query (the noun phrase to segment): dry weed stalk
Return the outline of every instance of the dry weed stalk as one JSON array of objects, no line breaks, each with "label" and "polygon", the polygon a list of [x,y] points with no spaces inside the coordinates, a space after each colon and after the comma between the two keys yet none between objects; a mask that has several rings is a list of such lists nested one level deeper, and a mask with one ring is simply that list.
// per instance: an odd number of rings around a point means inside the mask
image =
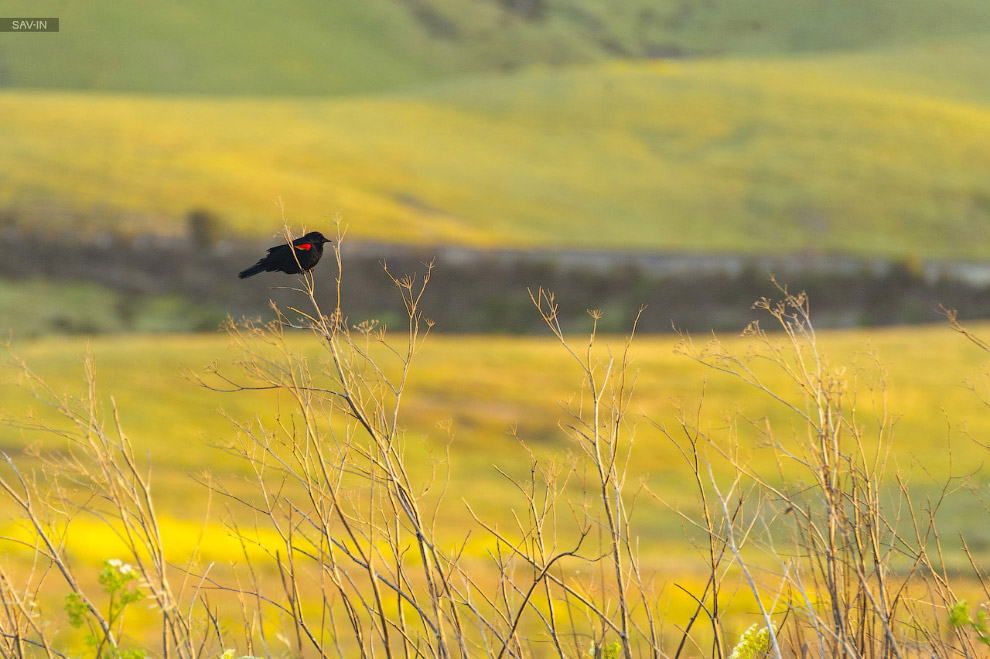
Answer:
[{"label": "dry weed stalk", "polygon": [[[583,370],[588,399],[569,411],[570,421],[564,425],[592,468],[596,504],[572,504],[564,494],[578,467],[572,462],[541,461],[529,452],[532,468],[529,482],[514,481],[525,513],[510,533],[468,511],[491,539],[492,571],[485,575],[466,570],[461,561],[467,538],[440,540],[435,519],[446,489],[446,476],[411,463],[405,451],[400,411],[412,363],[430,327],[419,305],[429,279],[430,265],[422,277],[387,274],[400,296],[407,320],[399,347],[389,342],[386,329],[373,323],[349,324],[339,304],[343,272],[337,240],[336,308],[322,313],[313,277],[305,276],[296,290],[307,302],[307,308],[280,311],[272,324],[227,327],[245,354],[242,380],[214,369],[201,383],[217,391],[272,390],[288,403],[274,417],[239,425],[243,441],[233,448],[252,468],[256,497],[249,501],[220,485],[217,491],[248,506],[277,536],[276,547],[237,527],[244,546],[259,548],[278,569],[279,597],[270,594],[254,567],[238,592],[260,608],[273,607],[291,624],[294,652],[326,656],[328,649],[365,656],[526,656],[542,645],[561,657],[606,645],[605,635],[615,635],[625,657],[641,642],[657,657],[661,652],[654,597],[644,583],[629,529],[630,512],[624,487],[633,434],[626,420],[630,394],[628,341],[621,358],[598,366],[593,357],[594,332],[583,356],[574,351],[561,332],[552,295],[541,290],[532,299],[550,328]],[[312,332],[322,347],[326,366],[314,371],[311,361],[295,353],[288,331]],[[572,559],[582,564],[607,559],[611,575],[597,586],[569,575],[561,565]],[[574,523],[564,526],[558,515],[565,506],[573,507]],[[350,631],[347,639],[326,622],[340,619]],[[600,535],[599,549],[583,552],[589,535]],[[633,605],[643,612],[642,624],[632,618]],[[264,624],[253,626],[263,636]],[[231,590],[214,580],[213,587]]]},{"label": "dry weed stalk", "polygon": [[27,537],[4,538],[34,553],[34,565],[19,590],[6,570],[0,576],[5,615],[0,616],[0,637],[6,645],[6,657],[34,656],[39,650],[46,656],[63,656],[54,649],[51,613],[44,617],[37,608],[45,581],[61,576],[66,593],[76,599],[97,645],[97,656],[117,656],[125,645],[119,625],[81,584],[67,543],[75,521],[84,517],[95,518],[120,539],[154,601],[161,620],[159,651],[163,657],[195,658],[217,638],[211,630],[195,623],[194,609],[200,602],[199,584],[189,581],[187,569],[169,566],[152,495],[150,465],[140,465],[111,398],[110,420],[106,419],[97,393],[94,359],[89,355],[85,362],[86,395],[78,398],[57,393],[22,361],[14,360],[23,376],[23,386],[67,423],[55,424],[30,418],[6,423],[21,430],[53,436],[65,442],[53,455],[37,452],[41,473],[23,473],[6,453],[7,474],[0,478],[0,488],[22,517]]},{"label": "dry weed stalk", "polygon": [[[702,521],[693,521],[709,537],[708,560],[713,579],[697,601],[712,621],[716,639],[723,634],[716,612],[719,584],[727,572],[726,553],[733,555],[729,565],[741,570],[762,616],[773,655],[871,657],[952,656],[957,650],[942,637],[941,622],[956,599],[950,584],[934,517],[958,485],[956,478],[946,478],[933,497],[919,504],[902,475],[888,469],[893,421],[886,404],[886,384],[882,373],[876,382],[851,381],[845,368],[831,366],[818,346],[807,297],[779,286],[781,301],[762,299],[755,304],[775,321],[777,334],[769,334],[755,322],[744,333],[754,340],[752,351],[744,355],[731,354],[716,340],[701,348],[684,335],[678,351],[715,370],[733,377],[769,397],[790,414],[795,432],[789,437],[778,434],[767,419],[735,419],[724,439],[702,431],[698,419],[682,414],[678,433],[661,428],[679,449],[694,472],[702,504]],[[741,453],[738,420],[773,454],[772,469]],[[713,465],[728,475],[730,486],[720,490]],[[956,641],[966,650],[974,650],[970,640],[957,635]],[[747,540],[749,552],[742,552],[736,538]],[[866,403],[856,386],[866,386]],[[783,385],[767,383],[782,377]]]},{"label": "dry weed stalk", "polygon": [[[629,482],[637,429],[630,407],[635,382],[630,353],[636,322],[618,355],[598,343],[596,310],[588,340],[579,343],[563,333],[554,294],[541,289],[529,292],[533,305],[582,378],[578,396],[564,405],[561,427],[574,451],[548,460],[519,442],[529,466],[529,478],[504,474],[519,496],[507,504],[513,523],[489,521],[462,500],[482,539],[480,560],[469,551],[469,535],[446,537],[437,523],[447,495],[450,455],[426,462],[407,451],[402,411],[415,358],[432,327],[421,308],[432,266],[422,276],[386,274],[403,304],[405,319],[398,341],[376,322],[350,324],[341,306],[342,266],[338,231],[335,286],[325,314],[312,273],[290,288],[306,302],[301,308],[278,309],[272,323],[228,323],[227,330],[242,357],[235,375],[216,364],[195,380],[209,390],[230,393],[268,391],[273,405],[250,420],[233,420],[238,436],[225,447],[242,460],[246,482],[210,480],[208,487],[227,501],[227,526],[244,555],[232,577],[193,563],[169,565],[150,486],[150,467],[140,465],[113,406],[107,422],[96,395],[93,360],[87,360],[87,395],[77,400],[56,393],[22,363],[26,384],[68,424],[19,422],[17,427],[55,435],[72,448],[62,457],[42,457],[43,479],[24,474],[9,457],[0,488],[32,531],[27,538],[6,538],[34,553],[34,568],[22,576],[0,567],[0,652],[10,657],[61,656],[52,627],[37,612],[42,588],[59,577],[98,644],[97,656],[121,656],[133,639],[122,639],[120,619],[107,612],[78,580],[65,540],[79,516],[94,516],[120,537],[153,597],[162,624],[157,653],[165,657],[215,657],[234,641],[250,655],[399,657],[682,656],[948,657],[977,655],[978,641],[958,628],[946,634],[939,622],[958,601],[951,586],[934,517],[956,485],[949,477],[929,501],[919,502],[901,475],[888,468],[893,426],[882,377],[861,387],[845,369],[831,366],[819,348],[806,297],[780,288],[782,300],[756,303],[777,324],[773,334],[754,324],[747,329],[753,351],[738,356],[716,341],[700,348],[684,335],[679,352],[760,392],[785,411],[794,432],[784,436],[766,419],[731,418],[723,434],[704,427],[701,406],[681,409],[673,424],[653,423],[677,447],[693,478],[698,510],[676,510],[700,538],[708,580],[699,592],[674,584],[693,599],[694,611],[670,644],[652,575],[642,564],[632,520],[639,489]],[[747,589],[760,622],[733,647],[727,628],[727,599]],[[753,439],[773,457],[755,461],[743,448]]]}]

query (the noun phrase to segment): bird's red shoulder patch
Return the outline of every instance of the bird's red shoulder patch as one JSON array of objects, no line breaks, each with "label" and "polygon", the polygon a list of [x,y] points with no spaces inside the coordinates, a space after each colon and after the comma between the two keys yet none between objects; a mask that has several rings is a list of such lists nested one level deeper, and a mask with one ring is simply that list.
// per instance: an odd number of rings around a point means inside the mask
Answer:
[{"label": "bird's red shoulder patch", "polygon": [[300,250],[307,251],[311,249],[312,245],[308,243],[305,243],[297,245],[295,247]]}]

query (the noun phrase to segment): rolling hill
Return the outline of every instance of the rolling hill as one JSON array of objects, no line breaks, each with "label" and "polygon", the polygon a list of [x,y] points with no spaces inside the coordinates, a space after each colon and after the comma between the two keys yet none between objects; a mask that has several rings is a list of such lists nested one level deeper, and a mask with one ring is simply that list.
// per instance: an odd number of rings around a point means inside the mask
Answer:
[{"label": "rolling hill", "polygon": [[[291,225],[323,225],[340,213],[356,239],[495,247],[571,247],[768,252],[836,250],[895,258],[985,258],[990,253],[990,17],[977,0],[834,2],[751,3],[636,0],[617,8],[589,0],[379,0],[340,8],[307,1],[277,15],[255,4],[182,2],[150,7],[104,2],[86,4],[32,3],[31,12],[61,17],[60,34],[4,34],[0,40],[0,226],[39,233],[184,234],[190,209],[213,211],[226,231],[269,238],[285,218]],[[22,4],[0,3],[5,14],[26,10]]]},{"label": "rolling hill", "polygon": [[[186,523],[202,519],[203,491],[194,481],[210,473],[237,488],[252,487],[243,462],[223,447],[244,437],[236,423],[266,422],[293,414],[293,404],[282,394],[265,390],[223,394],[205,390],[187,377],[213,363],[241,382],[246,352],[225,335],[181,335],[78,338],[62,337],[15,343],[13,350],[60,395],[86,396],[82,363],[85,353],[94,356],[101,413],[109,419],[111,395],[118,407],[120,419],[139,456],[153,465],[155,486],[164,517]],[[514,487],[502,474],[528,474],[530,467],[520,440],[541,456],[562,456],[576,449],[557,423],[567,418],[560,402],[572,402],[583,381],[581,372],[558,344],[548,337],[429,337],[411,370],[401,418],[404,451],[416,478],[430,479],[436,457],[451,453],[450,492],[471,494],[471,504],[502,517],[509,514],[503,502],[514,500]],[[918,492],[933,492],[949,474],[985,478],[976,472],[985,459],[990,416],[967,380],[978,376],[985,354],[943,325],[923,328],[821,332],[818,340],[830,366],[849,366],[850,404],[859,410],[868,438],[874,427],[874,405],[882,404],[896,424],[888,468],[910,480]],[[774,459],[761,433],[765,423],[776,428],[781,441],[802,440],[803,427],[786,407],[735,379],[710,370],[675,352],[676,337],[637,338],[632,351],[636,390],[628,412],[631,425],[636,425],[636,461],[629,467],[632,479],[644,478],[667,501],[692,500],[692,475],[674,446],[649,420],[675,427],[678,410],[699,411],[699,423],[717,438],[728,437],[728,425],[737,426],[742,448],[754,463],[770,469]],[[35,464],[32,450],[65,451],[65,441],[51,435],[23,432],[16,421],[31,417],[33,422],[59,424],[58,414],[34,397],[15,367],[7,366],[0,375],[3,404],[0,446],[24,469]],[[941,527],[947,539],[965,528],[974,548],[986,551],[987,528],[970,523],[975,509],[961,510],[969,494],[963,493],[948,504]],[[651,521],[642,526],[652,539],[683,540],[684,528],[662,505],[645,496],[637,514]],[[318,342],[303,332],[288,338],[287,347],[296,356],[306,356],[316,372],[327,366]],[[753,362],[765,383],[788,398],[799,399],[801,394],[781,371]],[[743,354],[752,341],[733,336],[724,343],[731,352]],[[620,338],[601,336],[598,344],[621,352]],[[971,328],[985,337],[986,324]],[[8,503],[1,504],[0,513],[9,513]],[[682,543],[676,553],[690,553]]]},{"label": "rolling hill", "polygon": [[58,16],[62,24],[58,35],[2,35],[0,42],[0,83],[3,87],[202,94],[340,94],[392,90],[449,77],[512,70],[535,64],[559,65],[628,58],[758,55],[857,50],[950,39],[990,31],[985,4],[980,0],[789,0],[763,0],[741,3],[730,0],[630,0],[619,4],[588,0],[373,0],[358,3],[294,2],[291,9],[274,11],[270,5],[223,0],[206,3],[183,0],[152,5],[96,0],[78,4],[52,0],[2,0],[0,16]]},{"label": "rolling hill", "polygon": [[[228,395],[207,391],[188,378],[189,373],[204,375],[205,366],[218,360],[225,373],[240,379],[245,352],[223,333],[104,337],[62,337],[16,342],[12,350],[57,392],[84,393],[83,355],[93,354],[101,398],[109,411],[109,396],[114,396],[124,425],[139,451],[147,451],[163,472],[182,472],[208,465],[222,472],[237,471],[238,461],[215,447],[238,432],[231,422],[274,415],[280,400],[276,393],[251,391]],[[507,432],[515,426],[521,438],[539,450],[562,451],[569,443],[557,424],[564,415],[559,405],[582,386],[581,373],[560,346],[549,337],[463,336],[430,336],[414,365],[404,406],[403,424],[411,453],[425,460],[428,453],[442,449],[448,438],[437,422],[451,418],[459,458],[472,467],[488,469],[492,463],[511,465],[514,460],[500,454],[517,446]],[[897,418],[897,452],[907,467],[912,457],[945,471],[949,461],[976,465],[986,456],[985,444],[959,440],[951,458],[944,454],[948,417],[954,433],[969,433],[978,440],[990,433],[990,416],[966,382],[979,376],[984,353],[945,326],[820,332],[821,348],[831,364],[846,364],[859,375],[863,409],[870,407],[865,387],[886,378],[886,402]],[[680,402],[705,400],[705,420],[721,428],[724,414],[739,407],[752,419],[767,419],[785,429],[793,419],[785,408],[738,381],[715,373],[675,352],[677,337],[637,338],[633,352],[636,396],[630,415],[669,421]],[[31,410],[40,420],[54,423],[57,415],[33,397],[10,362],[0,376],[4,400],[4,419],[18,418]],[[658,430],[644,423],[638,438],[643,444],[635,470],[663,474],[672,467],[676,451]],[[325,366],[320,343],[303,331],[287,339],[293,355],[306,356],[315,370]],[[16,451],[27,444],[20,431],[7,425],[0,432],[0,446]],[[768,383],[796,396],[784,374],[768,369],[759,370]],[[724,339],[729,350],[742,353],[752,341],[734,336]],[[618,351],[623,343],[617,336],[601,336],[600,342]],[[985,337],[986,323],[972,328]],[[753,454],[768,450],[754,441]],[[699,336],[696,340],[700,347],[711,337]],[[930,413],[938,406],[945,414]],[[172,449],[183,442],[181,453]]]},{"label": "rolling hill", "polygon": [[[402,92],[334,98],[201,97],[6,91],[0,95],[0,169],[6,176],[0,199],[9,223],[50,230],[182,233],[187,210],[202,206],[217,213],[231,229],[259,236],[270,236],[282,222],[276,201],[283,198],[290,224],[323,225],[339,211],[357,238],[416,243],[763,251],[822,249],[894,256],[978,258],[990,255],[990,108],[972,71],[989,71],[983,40],[945,50],[914,46],[900,53],[684,61],[614,62],[561,69],[533,68],[512,75],[458,80]],[[918,72],[912,63],[939,59],[962,72],[939,80]],[[900,77],[886,73],[899,58],[906,63]]]}]

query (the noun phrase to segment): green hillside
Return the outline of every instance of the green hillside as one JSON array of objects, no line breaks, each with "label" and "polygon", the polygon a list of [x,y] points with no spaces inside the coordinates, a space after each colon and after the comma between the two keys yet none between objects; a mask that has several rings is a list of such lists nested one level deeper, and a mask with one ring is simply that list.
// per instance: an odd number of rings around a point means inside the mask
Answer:
[{"label": "green hillside", "polygon": [[[449,82],[402,93],[326,99],[207,98],[8,91],[0,95],[0,170],[6,175],[0,198],[8,222],[51,229],[184,232],[184,215],[192,206],[212,209],[234,230],[269,237],[282,223],[276,200],[284,200],[289,223],[324,226],[339,211],[355,237],[406,242],[440,242],[479,245],[622,247],[779,251],[812,248],[898,256],[979,257],[990,255],[990,109],[982,80],[990,79],[986,40],[972,39],[962,45],[911,47],[897,52],[748,59],[609,63],[565,69],[532,68],[518,74]],[[917,69],[920,61],[947,73],[939,79]]]},{"label": "green hillside", "polygon": [[[369,446],[364,434],[327,431],[343,417],[329,402],[328,358],[318,339],[299,331],[282,343],[268,336],[236,347],[223,335],[48,339],[13,346],[52,389],[36,399],[15,367],[0,370],[0,447],[11,464],[3,472],[8,482],[37,478],[41,488],[60,481],[57,501],[68,513],[46,517],[85,587],[99,593],[94,577],[107,557],[135,560],[112,514],[101,515],[87,479],[73,478],[72,463],[90,464],[86,432],[49,432],[67,423],[43,402],[51,395],[81,397],[67,404],[81,411],[91,399],[108,429],[108,450],[117,456],[116,417],[133,448],[139,473],[150,480],[163,552],[171,566],[209,567],[210,603],[221,626],[241,609],[213,584],[272,583],[278,592],[284,572],[269,562],[252,563],[252,580],[234,581],[249,558],[278,560],[292,522],[274,529],[263,513],[289,501],[293,515],[308,519],[304,494],[293,480],[303,454],[331,455],[344,437],[352,456]],[[752,338],[732,336],[722,346],[773,396],[677,354],[673,337],[650,337],[633,342],[630,376],[623,385],[635,390],[623,416],[619,457],[629,448],[635,456],[620,467],[639,569],[658,584],[665,625],[677,625],[698,612],[690,601],[666,594],[672,583],[692,597],[706,582],[707,555],[692,520],[704,519],[696,487],[751,505],[744,556],[761,574],[774,574],[779,555],[804,557],[779,512],[796,490],[818,503],[816,480],[799,461],[818,450],[818,434],[802,417],[815,398],[792,378],[797,363],[816,368],[808,352],[795,363],[788,340],[778,335],[781,363],[769,363],[774,348],[754,349]],[[566,410],[582,407],[582,419],[590,419],[588,396],[576,395],[588,379],[560,346],[550,338],[434,337],[426,339],[409,373],[393,449],[429,518],[430,536],[476,567],[469,584],[492,593],[492,540],[472,519],[472,513],[520,547],[529,535],[529,514],[546,521],[548,545],[570,547],[584,509],[594,510],[594,468],[584,457]],[[983,498],[990,417],[980,398],[983,352],[945,325],[924,328],[817,333],[827,371],[849,386],[833,388],[828,408],[842,413],[841,459],[868,472],[870,496],[882,502],[891,552],[884,553],[888,574],[909,577],[912,557],[898,548],[928,541],[924,526],[932,514],[940,533],[930,539],[940,567],[952,580],[953,598],[983,596],[969,566],[985,564],[989,539]],[[295,394],[260,387],[234,394],[210,393],[182,376],[190,371],[203,373],[209,363],[246,385],[260,384],[243,370],[307,384],[312,373],[315,391],[297,393],[314,411],[302,421]],[[8,497],[0,501],[5,569],[17,578],[45,561],[32,553],[30,527]],[[58,630],[61,648],[75,642],[63,618],[66,598],[60,579],[40,579],[45,586],[31,591],[47,628]],[[333,482],[335,496],[356,508],[380,487],[363,469],[347,470]],[[721,615],[752,619],[754,606],[742,593],[740,570],[727,569]],[[128,644],[137,644],[161,629],[159,616],[136,607],[128,622]],[[625,343],[620,337],[600,336],[591,354],[599,356],[595,379],[600,385]],[[81,365],[85,352],[95,355],[97,390],[86,389]],[[601,574],[593,555],[576,555],[574,573]],[[399,363],[373,342],[370,349],[386,372],[396,373]],[[368,368],[362,391],[387,397]],[[775,490],[753,494],[753,473],[762,475]],[[700,435],[696,481],[687,444]],[[299,556],[306,556],[307,528],[298,524]],[[727,468],[721,451],[727,450],[745,474]],[[929,570],[917,577],[918,592],[927,595]],[[765,521],[774,536],[747,535]],[[319,599],[328,588],[318,577],[311,581]],[[874,452],[880,426],[888,449]],[[246,463],[230,445],[242,447],[254,462]],[[250,362],[259,355],[275,358],[271,365]],[[303,433],[317,433],[318,442],[302,442]],[[990,328],[985,323],[972,328],[983,336]],[[42,471],[38,453],[51,460]],[[335,525],[333,539],[347,539]],[[315,596],[300,590],[303,604]]]},{"label": "green hillside", "polygon": [[[550,338],[430,336],[413,365],[400,419],[412,469],[428,481],[435,457],[450,452],[450,491],[466,497],[481,511],[504,516],[504,502],[514,500],[514,487],[494,467],[511,474],[530,468],[512,432],[539,454],[562,456],[573,448],[557,423],[567,418],[559,403],[572,399],[583,383],[581,373],[563,349]],[[67,338],[63,337],[16,343],[14,349],[58,394],[85,395],[82,361],[87,350],[95,356],[99,393],[107,415],[113,395],[122,422],[139,455],[151,461],[162,514],[188,521],[202,519],[203,490],[190,479],[209,470],[239,488],[245,465],[220,448],[240,435],[232,422],[271,421],[276,414],[290,415],[291,402],[270,390],[223,394],[203,390],[187,377],[217,360],[224,373],[240,378],[240,361],[248,357],[224,335],[189,335]],[[971,475],[981,483],[987,475],[976,472],[985,460],[990,415],[965,381],[978,377],[985,354],[944,325],[922,328],[819,332],[819,342],[831,365],[848,365],[859,394],[849,393],[870,429],[880,392],[867,390],[885,377],[884,404],[897,425],[889,463],[923,492],[952,473]],[[675,352],[676,337],[638,338],[632,352],[636,384],[628,416],[636,428],[637,456],[629,472],[673,503],[692,490],[691,476],[676,448],[647,419],[671,426],[682,404],[690,411],[704,399],[700,424],[722,438],[728,414],[740,413],[761,427],[767,422],[788,438],[803,427],[783,405],[730,377],[712,371]],[[56,423],[57,416],[27,392],[16,368],[0,369],[1,419],[21,419],[33,412],[35,420]],[[24,467],[34,463],[25,447],[41,441],[48,450],[64,450],[61,440],[23,433],[14,425],[0,425],[0,447]],[[648,497],[636,509],[650,521],[642,530],[652,539],[683,539],[678,518]],[[759,432],[740,420],[738,429],[744,452],[763,467],[772,457]],[[969,523],[965,514],[946,514],[943,529],[949,539],[965,527],[974,546],[986,549],[987,530]],[[325,366],[318,342],[302,333],[287,342],[294,355],[306,355],[315,369]],[[752,363],[767,385],[786,396],[800,395],[782,372]],[[730,351],[742,355],[751,341],[732,336],[724,343]],[[621,351],[622,340],[602,336],[598,343]],[[985,337],[988,327],[982,325],[972,328]],[[952,451],[946,452],[947,438],[952,438]],[[681,557],[689,551],[679,544]]]},{"label": "green hillside", "polygon": [[762,0],[742,3],[731,0],[629,0],[620,4],[589,0],[372,0],[357,3],[293,2],[289,11],[269,4],[238,1],[138,3],[92,0],[85,2],[2,0],[1,16],[52,16],[61,18],[61,33],[40,35],[0,34],[0,85],[5,87],[183,93],[292,94],[352,93],[394,89],[450,76],[509,70],[531,64],[587,63],[610,58],[672,57],[835,51],[905,44],[990,31],[990,21],[983,0]]},{"label": "green hillside", "polygon": [[0,34],[0,226],[50,231],[182,234],[191,207],[215,211],[229,230],[268,238],[281,226],[280,198],[292,225],[324,226],[339,212],[355,237],[400,242],[514,246],[779,251],[823,248],[889,256],[982,258],[990,255],[990,20],[983,0],[713,2],[632,0],[619,6],[590,0],[375,0],[338,6],[307,0],[279,13],[253,3],[69,3],[0,1],[1,15],[53,15],[62,19],[59,34]]}]

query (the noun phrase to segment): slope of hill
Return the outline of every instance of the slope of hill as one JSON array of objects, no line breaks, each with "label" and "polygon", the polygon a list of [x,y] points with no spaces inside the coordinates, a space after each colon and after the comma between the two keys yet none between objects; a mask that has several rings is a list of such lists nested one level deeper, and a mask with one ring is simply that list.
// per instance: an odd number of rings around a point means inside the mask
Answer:
[{"label": "slope of hill", "polygon": [[[216,448],[237,433],[220,409],[237,422],[275,413],[275,393],[263,391],[226,395],[205,391],[182,377],[218,360],[223,371],[241,376],[235,363],[247,357],[224,334],[87,338],[61,337],[19,344],[14,348],[56,392],[86,392],[82,376],[83,354],[93,353],[101,395],[114,395],[124,426],[142,457],[149,451],[169,513],[183,516],[183,506],[196,491],[182,472],[207,466],[228,474],[240,465],[235,457]],[[581,375],[559,345],[547,337],[429,337],[415,362],[403,408],[409,451],[429,469],[429,452],[443,451],[449,439],[437,423],[445,418],[453,425],[460,486],[454,492],[476,491],[465,484],[485,482],[491,492],[508,493],[512,485],[490,468],[494,462],[510,470],[530,468],[526,460],[519,460],[510,428],[535,449],[563,450],[569,445],[557,423],[563,416],[560,405],[581,385]],[[978,373],[985,354],[942,325],[923,328],[821,332],[819,341],[831,364],[856,365],[861,387],[879,377],[878,368],[882,363],[889,410],[898,417],[893,459],[905,470],[917,460],[936,482],[956,465],[979,465],[987,458],[985,445],[966,440],[953,442],[951,455],[946,454],[947,419],[953,432],[980,439],[990,433],[990,418],[976,395],[960,383]],[[726,412],[744,410],[749,417],[790,429],[794,417],[782,406],[735,380],[712,372],[674,352],[676,337],[637,338],[633,351],[637,390],[630,415],[670,421],[678,404],[704,396],[706,418],[723,428]],[[685,486],[690,473],[677,471],[680,458],[671,443],[646,422],[637,430],[638,457],[632,473],[656,475],[656,486],[671,492]],[[15,419],[33,409],[39,420],[53,422],[54,412],[39,404],[18,382],[17,370],[8,367],[0,375],[6,417]],[[289,349],[316,364],[321,358],[321,348],[310,336],[290,336]],[[26,438],[8,426],[0,426],[0,446],[17,458]],[[790,391],[790,382],[778,371],[760,369],[768,386]],[[727,349],[735,353],[745,351],[749,338],[726,338]],[[751,452],[769,459],[768,449],[754,438]],[[600,337],[600,342],[621,350],[617,337]],[[981,324],[972,329],[985,336],[990,329]],[[861,410],[870,409],[871,402],[858,401]]]},{"label": "slope of hill", "polygon": [[[981,81],[990,78],[985,40],[973,39],[966,48],[910,48],[895,54],[651,62],[616,62],[560,70],[536,68],[515,74],[449,82],[402,93],[329,99],[199,98],[6,92],[0,95],[0,170],[6,174],[0,198],[7,221],[17,226],[169,233],[184,232],[183,214],[196,205],[216,211],[232,230],[270,236],[282,222],[275,200],[282,198],[291,224],[321,225],[340,211],[355,237],[392,241],[518,246],[569,246],[778,251],[810,248],[917,257],[985,257],[990,254],[990,110]],[[946,72],[939,80],[916,71],[915,62]]]},{"label": "slope of hill", "polygon": [[94,0],[76,3],[53,0],[1,0],[0,16],[58,16],[62,21],[59,35],[3,35],[0,39],[0,85],[5,87],[186,93],[297,94],[363,92],[394,89],[451,76],[513,69],[530,64],[568,64],[614,58],[672,57],[833,51],[904,44],[990,31],[984,0],[761,0],[741,3],[734,0],[630,0],[620,3],[580,0],[369,0],[354,4],[303,0],[292,3],[291,9],[230,0],[135,3]]}]

